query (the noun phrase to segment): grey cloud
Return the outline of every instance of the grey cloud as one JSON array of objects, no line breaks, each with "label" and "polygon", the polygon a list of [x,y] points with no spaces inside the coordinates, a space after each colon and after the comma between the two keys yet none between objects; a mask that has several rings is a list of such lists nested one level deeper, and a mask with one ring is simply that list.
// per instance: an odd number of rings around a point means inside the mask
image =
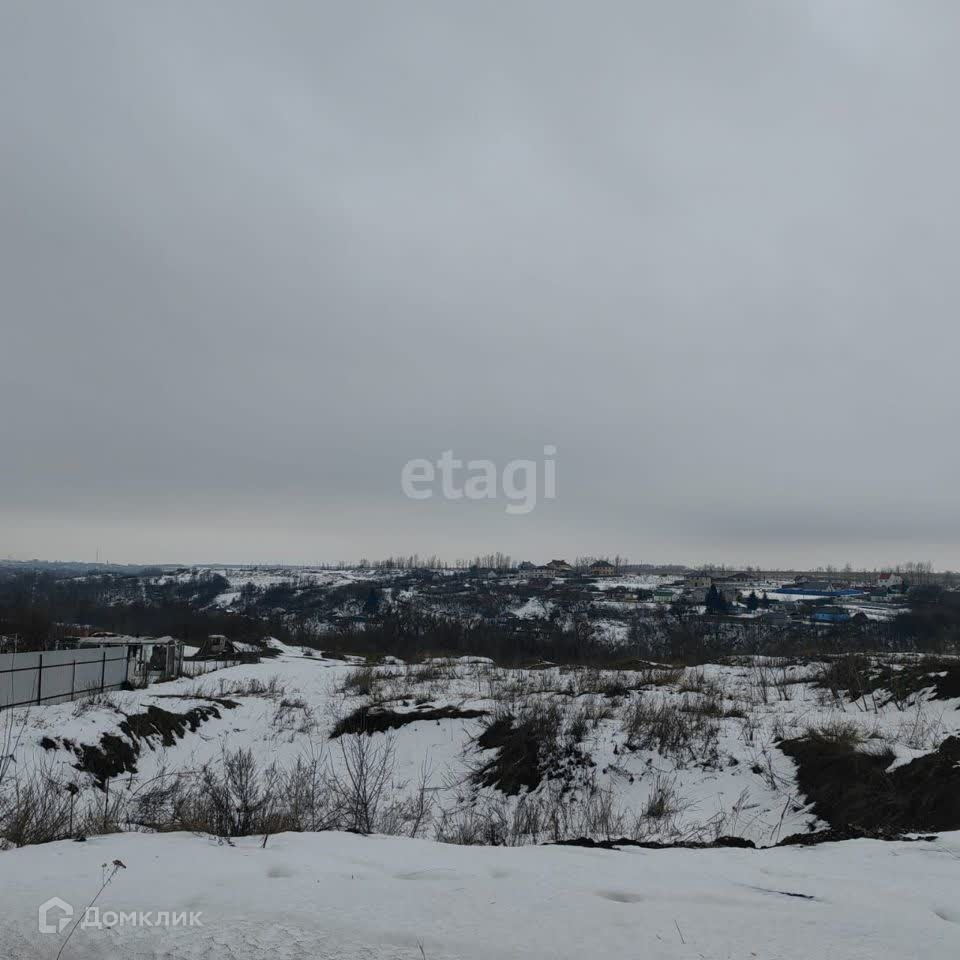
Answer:
[{"label": "grey cloud", "polygon": [[[83,558],[100,546],[115,560],[317,560],[436,550],[453,558],[492,548],[523,556],[617,552],[642,560],[879,564],[914,558],[957,566],[959,538],[956,364],[960,283],[956,260],[960,126],[952,101],[960,73],[951,45],[960,15],[950,2],[818,2],[800,5],[753,3],[331,3],[5,4],[0,12],[0,278],[4,319],[0,354],[1,552]],[[560,496],[525,517],[505,517],[502,503],[411,503],[400,495],[400,466],[412,456],[537,457],[547,442],[559,446]]]}]

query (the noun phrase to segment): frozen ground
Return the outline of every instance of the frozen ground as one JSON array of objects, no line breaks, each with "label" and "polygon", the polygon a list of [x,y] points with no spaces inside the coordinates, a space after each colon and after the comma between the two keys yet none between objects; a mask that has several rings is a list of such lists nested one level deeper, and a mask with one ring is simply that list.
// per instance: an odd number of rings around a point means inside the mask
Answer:
[{"label": "frozen ground", "polygon": [[[929,753],[960,728],[960,699],[934,699],[934,676],[915,663],[924,684],[893,700],[874,693],[853,701],[814,682],[822,664],[754,659],[682,670],[653,665],[615,672],[577,668],[503,669],[480,657],[406,664],[392,658],[376,667],[324,658],[275,642],[279,658],[98,699],[7,712],[0,717],[0,744],[11,752],[4,788],[75,784],[95,811],[115,802],[129,812],[151,785],[190,782],[223,767],[226,755],[248,749],[260,774],[310,759],[331,778],[343,777],[351,742],[388,751],[391,760],[373,836],[327,831],[245,836],[223,841],[199,832],[146,832],[142,820],[117,821],[116,832],[0,850],[0,958],[54,960],[66,935],[38,932],[39,904],[58,896],[81,914],[116,859],[124,864],[95,904],[114,915],[112,928],[77,928],[62,958],[293,959],[606,958],[610,957],[871,960],[960,956],[960,831],[913,842],[864,840],[762,849],[606,849],[542,845],[561,836],[673,841],[739,836],[763,846],[821,825],[798,788],[794,763],[777,744],[811,730],[831,730],[863,751],[891,750],[891,769]],[[142,736],[135,771],[112,776],[108,795],[76,767],[78,746],[97,746],[105,735],[131,742],[122,725],[156,707],[176,713],[213,706],[219,711],[164,746],[159,735]],[[478,776],[499,754],[477,740],[497,719],[546,721],[541,781],[510,793]],[[118,923],[118,914],[200,911],[203,927],[159,928]],[[335,726],[365,711],[367,731],[330,738]],[[509,776],[526,763],[522,756],[499,766]],[[427,710],[440,718],[406,720]]]},{"label": "frozen ground", "polygon": [[113,958],[270,960],[440,960],[646,958],[824,960],[952,960],[960,954],[960,912],[956,892],[960,866],[960,833],[946,834],[931,842],[854,841],[817,847],[762,850],[601,850],[566,847],[470,848],[409,839],[334,833],[274,835],[263,850],[259,838],[238,839],[232,846],[183,833],[110,835],[78,843],[66,841],[0,854],[0,953],[16,960],[53,960],[66,933],[38,933],[37,906],[55,895],[74,906],[78,917],[101,883],[101,865],[119,858],[125,865],[97,901],[100,912],[169,911],[200,911],[201,928],[115,927],[76,929],[63,954],[69,960],[109,960]]},{"label": "frozen ground", "polygon": [[[305,758],[336,774],[345,768],[345,745],[363,733],[330,739],[334,724],[364,708],[390,712],[403,721],[423,711],[481,712],[480,716],[411,720],[371,734],[369,739],[390,748],[390,764],[384,792],[384,804],[407,802],[422,792],[429,808],[416,835],[446,839],[477,828],[478,811],[498,842],[532,842],[579,836],[629,836],[662,841],[699,840],[735,835],[765,846],[821,825],[797,786],[795,765],[777,743],[818,729],[861,740],[863,752],[890,749],[899,765],[932,751],[948,736],[960,732],[960,700],[933,700],[923,691],[894,703],[875,696],[852,703],[811,682],[821,665],[753,660],[681,670],[654,667],[618,672],[550,667],[508,671],[478,657],[408,666],[397,661],[372,668],[303,654],[299,649],[280,646],[280,658],[84,702],[30,708],[5,715],[17,728],[7,780],[26,782],[32,773],[80,786],[80,802],[103,805],[92,775],[75,770],[78,746],[98,746],[104,734],[125,737],[121,725],[152,706],[177,713],[211,706],[210,697],[229,700],[234,706],[215,703],[217,713],[166,745],[156,736],[142,738],[135,771],[114,775],[109,788],[113,801],[136,797],[148,785],[194,777],[206,767],[216,768],[230,752],[249,749],[261,771],[273,764],[288,769]],[[540,755],[544,774],[538,784],[512,791],[480,781],[476,773],[498,755],[477,742],[494,718],[543,719],[551,728]]]}]

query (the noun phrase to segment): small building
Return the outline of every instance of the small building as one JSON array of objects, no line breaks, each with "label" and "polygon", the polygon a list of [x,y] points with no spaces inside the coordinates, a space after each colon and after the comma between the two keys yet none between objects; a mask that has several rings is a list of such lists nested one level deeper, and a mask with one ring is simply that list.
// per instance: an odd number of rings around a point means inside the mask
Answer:
[{"label": "small building", "polygon": [[587,571],[589,575],[595,577],[611,577],[615,575],[616,571],[615,567],[608,561],[604,560],[598,560],[591,564]]},{"label": "small building", "polygon": [[824,607],[814,611],[812,619],[816,623],[839,624],[848,622],[851,618],[850,613],[845,609],[833,607]]},{"label": "small building", "polygon": [[147,637],[133,637],[99,632],[88,637],[68,638],[72,646],[80,647],[124,647],[128,653],[130,678],[132,682],[148,682],[152,679],[166,680],[175,678],[180,674],[184,653],[184,643],[167,635],[159,638]]},{"label": "small building", "polygon": [[885,572],[878,575],[878,586],[884,589],[902,589],[904,582],[903,577],[899,574],[891,572]]},{"label": "small building", "polygon": [[563,576],[568,575],[573,572],[573,567],[563,559],[553,559],[539,570],[545,576]]},{"label": "small building", "polygon": [[210,635],[201,645],[198,651],[193,659],[236,659],[248,662],[256,662],[260,660],[261,648],[256,644],[231,640],[224,635]]},{"label": "small building", "polygon": [[743,580],[737,577],[731,576],[726,577],[715,577],[711,578],[711,583],[727,603],[737,603],[738,595],[745,585]]}]

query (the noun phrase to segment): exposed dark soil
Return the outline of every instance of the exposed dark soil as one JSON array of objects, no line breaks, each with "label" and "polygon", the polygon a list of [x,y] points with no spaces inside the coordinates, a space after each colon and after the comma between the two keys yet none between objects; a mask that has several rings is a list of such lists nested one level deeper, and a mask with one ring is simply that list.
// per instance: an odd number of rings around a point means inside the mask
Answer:
[{"label": "exposed dark soil", "polygon": [[577,838],[558,841],[552,845],[565,846],[572,846],[601,849],[615,849],[621,847],[637,847],[647,849],[704,849],[727,848],[757,849],[755,843],[748,839],[737,837],[720,837],[710,842],[701,842],[687,841],[672,843],[664,843],[653,841],[640,841],[628,838],[613,839],[600,841],[589,838]]},{"label": "exposed dark soil", "polygon": [[886,772],[894,757],[892,752],[865,753],[854,744],[810,736],[782,742],[779,747],[798,764],[798,786],[813,805],[814,812],[835,830],[854,830],[890,833],[960,829],[960,737],[950,737],[943,742],[937,751]]},{"label": "exposed dark soil", "polygon": [[330,735],[331,739],[346,734],[371,734],[400,728],[413,722],[449,719],[471,719],[486,716],[486,711],[474,709],[462,709],[451,706],[435,708],[422,708],[407,712],[401,712],[364,706],[359,708],[336,723]]},{"label": "exposed dark soil", "polygon": [[145,713],[127,715],[119,725],[123,735],[108,733],[101,735],[99,744],[93,745],[85,744],[75,745],[69,740],[57,740],[45,736],[40,744],[47,750],[62,747],[73,752],[78,758],[76,769],[92,774],[98,787],[104,789],[107,780],[125,773],[137,773],[136,762],[145,743],[152,750],[156,739],[164,746],[171,746],[188,732],[194,732],[208,719],[221,717],[220,708],[232,709],[237,705],[235,701],[219,698],[214,702],[195,707],[182,713],[174,713],[153,705],[148,706]]},{"label": "exposed dark soil", "polygon": [[[559,841],[552,845],[582,847],[602,849],[615,849],[621,847],[638,847],[648,849],[708,849],[729,848],[752,849],[773,849],[756,847],[753,841],[739,837],[721,837],[711,842],[696,842],[684,841],[673,843],[664,843],[648,841],[639,841],[628,838],[599,841],[588,838],[578,838]],[[933,841],[935,836],[906,837],[901,832],[881,830],[867,830],[849,827],[842,829],[832,829],[791,835],[777,843],[775,847],[795,845],[809,846],[854,839],[874,839],[908,841]],[[801,896],[796,894],[783,893],[789,896]]]},{"label": "exposed dark soil", "polygon": [[880,695],[880,703],[901,702],[925,689],[932,689],[931,699],[960,699],[960,660],[928,658],[898,667],[888,663],[876,663],[864,656],[854,654],[832,660],[819,680],[819,686],[845,692],[851,700]]},{"label": "exposed dark soil", "polygon": [[931,699],[951,699],[960,698],[960,663],[953,661],[943,663],[928,663],[917,667],[905,668],[899,671],[895,671],[888,667],[884,668],[884,675],[880,678],[883,688],[891,691],[892,696],[897,699],[903,699],[908,695],[929,687],[933,688]]},{"label": "exposed dark soil", "polygon": [[865,830],[860,828],[846,827],[839,829],[832,829],[803,833],[793,834],[781,840],[776,846],[815,846],[823,843],[827,843],[858,839],[876,839],[888,841],[914,842],[935,840],[936,836],[906,836],[900,832],[876,829],[872,830]]},{"label": "exposed dark soil", "polygon": [[562,781],[569,785],[577,768],[596,765],[591,757],[574,744],[557,739],[555,726],[535,715],[519,720],[510,715],[493,721],[475,741],[481,750],[497,750],[496,755],[473,772],[472,780],[478,785],[493,787],[508,795],[517,795],[523,788],[534,790],[545,777]]},{"label": "exposed dark soil", "polygon": [[479,785],[495,787],[507,795],[516,795],[525,787],[529,790],[536,788],[541,781],[541,740],[533,723],[515,724],[513,716],[494,720],[477,739],[477,745],[483,750],[494,749],[498,751],[496,756],[475,772],[474,779]]}]

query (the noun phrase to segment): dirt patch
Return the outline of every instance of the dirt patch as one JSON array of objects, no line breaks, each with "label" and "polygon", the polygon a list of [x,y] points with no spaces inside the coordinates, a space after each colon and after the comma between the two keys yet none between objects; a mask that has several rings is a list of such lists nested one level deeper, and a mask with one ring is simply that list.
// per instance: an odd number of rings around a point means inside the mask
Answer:
[{"label": "dirt patch", "polygon": [[148,706],[146,713],[129,715],[120,723],[120,727],[126,736],[133,740],[149,740],[154,737],[159,737],[164,746],[173,746],[177,739],[182,739],[187,731],[195,733],[201,724],[212,717],[219,719],[221,715],[218,706],[232,709],[238,705],[235,701],[221,699],[215,704],[197,706],[183,713],[175,713],[153,705]]},{"label": "dirt patch", "polygon": [[930,698],[942,700],[960,698],[960,663],[953,661],[945,663],[929,664],[895,671],[888,667],[885,668],[880,680],[883,689],[891,691],[891,699],[899,701],[928,687],[934,688]]},{"label": "dirt patch", "polygon": [[907,836],[898,831],[880,830],[866,830],[861,828],[845,827],[846,828],[822,830],[806,833],[793,834],[781,840],[776,846],[814,846],[824,843],[838,842],[857,839],[872,839],[888,841],[915,842],[929,842],[935,840],[937,836]]},{"label": "dirt patch", "polygon": [[231,709],[237,705],[233,700],[217,699],[216,703],[198,706],[182,713],[176,713],[151,705],[144,713],[127,715],[120,725],[121,735],[107,732],[101,736],[99,744],[91,745],[87,744],[75,745],[71,740],[43,737],[40,745],[47,750],[62,747],[74,753],[78,760],[74,768],[92,774],[97,785],[104,790],[107,780],[125,773],[137,773],[136,762],[145,743],[152,750],[155,739],[165,746],[171,746],[188,732],[196,732],[200,725],[209,719],[221,717],[220,708]]},{"label": "dirt patch", "polygon": [[141,748],[122,737],[112,734],[103,734],[99,745],[81,745],[76,751],[79,762],[74,766],[80,770],[92,774],[97,785],[103,790],[108,780],[123,773],[136,773],[136,761]]},{"label": "dirt patch", "polygon": [[336,723],[330,735],[331,739],[347,734],[371,734],[400,728],[408,724],[420,721],[437,721],[445,719],[471,719],[487,716],[487,711],[475,709],[465,709],[449,706],[435,708],[423,708],[406,712],[400,712],[370,707],[361,707]]},{"label": "dirt patch", "polygon": [[476,740],[477,746],[484,750],[494,749],[498,752],[494,758],[481,766],[474,775],[475,782],[483,786],[492,786],[509,795],[517,795],[524,787],[531,791],[540,784],[542,777],[540,768],[541,752],[541,740],[533,724],[528,722],[516,724],[513,716],[494,720]]},{"label": "dirt patch", "polygon": [[[832,829],[792,835],[782,840],[772,847],[757,847],[753,841],[740,837],[722,837],[710,842],[683,841],[674,843],[664,843],[649,841],[641,841],[625,838],[598,841],[590,838],[578,838],[559,841],[551,845],[581,847],[601,849],[616,849],[622,847],[638,847],[648,849],[709,849],[728,848],[765,850],[783,846],[809,846],[855,839],[878,839],[887,841],[918,842],[929,842],[935,840],[936,836],[905,836],[902,832],[882,830],[868,830],[848,827],[841,829]],[[806,896],[783,891],[768,891],[790,896]]]},{"label": "dirt patch", "polygon": [[565,789],[570,786],[578,769],[595,765],[593,759],[579,747],[575,741],[563,735],[560,715],[549,708],[539,708],[519,718],[510,715],[494,720],[474,742],[482,750],[496,750],[495,757],[477,766],[472,775],[473,782],[480,786],[493,787],[508,795],[518,795],[522,789],[533,790],[546,778],[561,781]]},{"label": "dirt patch", "polygon": [[814,813],[836,830],[855,830],[893,834],[904,832],[953,830],[960,829],[960,737],[950,737],[934,752],[886,772],[895,757],[889,749],[868,754],[849,742],[827,740],[817,735],[781,742],[780,748],[798,764],[797,778],[800,789],[813,804]]},{"label": "dirt patch", "polygon": [[621,847],[634,847],[657,850],[664,849],[709,849],[726,848],[757,849],[753,841],[739,837],[720,837],[710,842],[703,842],[685,841],[673,843],[664,843],[653,841],[640,841],[628,838],[613,839],[600,841],[585,837],[558,841],[551,845],[566,846],[573,846],[600,849],[615,849]]}]

